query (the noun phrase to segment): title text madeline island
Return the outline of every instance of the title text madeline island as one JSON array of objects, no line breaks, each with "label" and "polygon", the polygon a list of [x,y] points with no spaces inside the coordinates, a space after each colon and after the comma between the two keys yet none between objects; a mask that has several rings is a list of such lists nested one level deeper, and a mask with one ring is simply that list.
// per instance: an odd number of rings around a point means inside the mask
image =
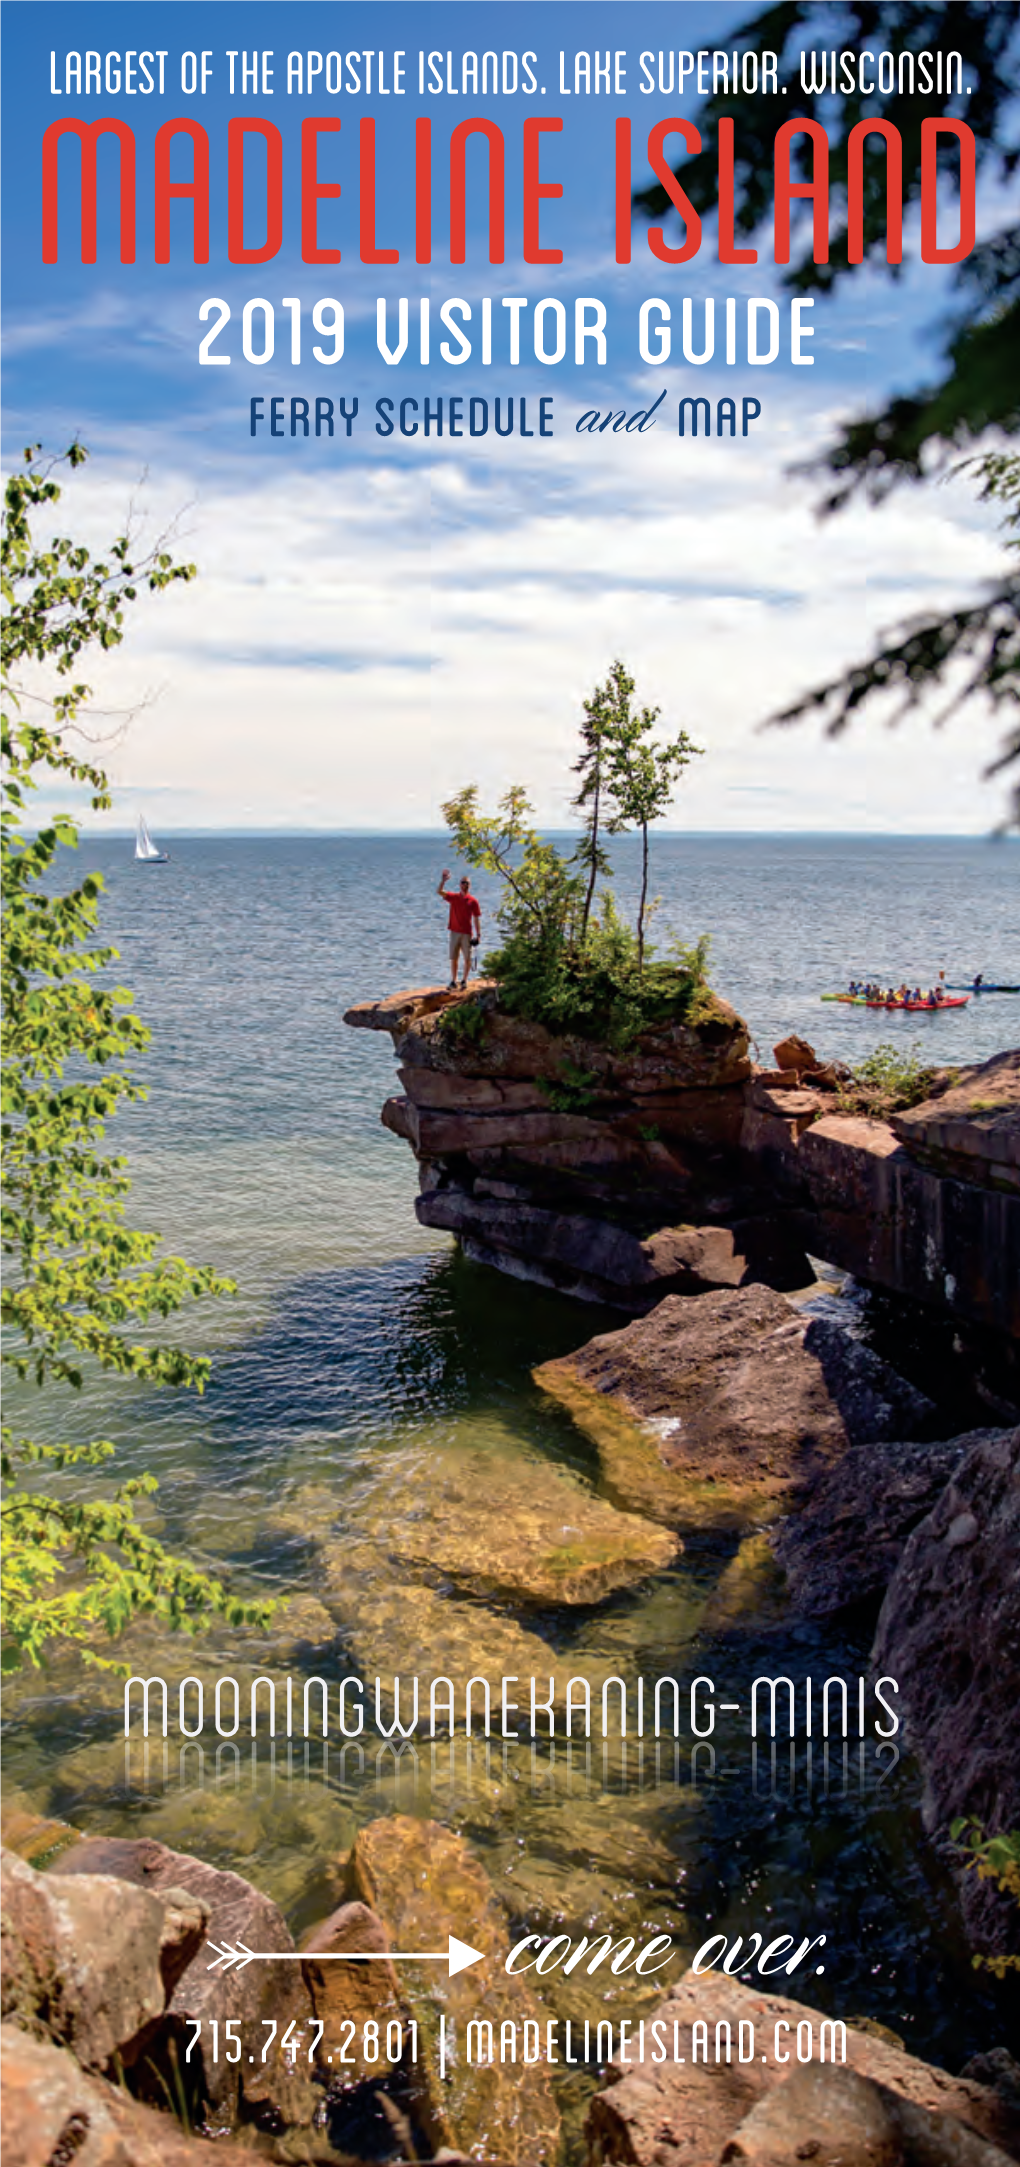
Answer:
[{"label": "title text madeline island", "polygon": [[[247,1687],[231,1675],[204,1682],[197,1674],[182,1679],[177,1690],[176,1728],[183,1738],[198,1738],[209,1725],[220,1737],[233,1738],[249,1725],[252,1738],[261,1730],[291,1738],[337,1735],[353,1740],[365,1732],[367,1716],[381,1738],[408,1737],[427,1727],[429,1735],[494,1735],[509,1739],[531,1736],[591,1737],[628,1736],[712,1737],[718,1715],[743,1715],[752,1738],[767,1727],[768,1735],[865,1737],[870,1729],[881,1739],[897,1736],[900,1721],[889,1698],[899,1692],[894,1679],[832,1676],[822,1681],[761,1675],[752,1681],[749,1703],[719,1698],[714,1679],[702,1674],[687,1687],[671,1676],[631,1682],[615,1676],[594,1685],[581,1674],[559,1682],[556,1677],[502,1677],[496,1694],[482,1675],[457,1684],[452,1678],[376,1677],[371,1692],[363,1680],[277,1677],[254,1675]],[[131,1676],[124,1686],[124,1736],[138,1720],[147,1738],[151,1719],[167,1737],[173,1696],[165,1678]]]}]

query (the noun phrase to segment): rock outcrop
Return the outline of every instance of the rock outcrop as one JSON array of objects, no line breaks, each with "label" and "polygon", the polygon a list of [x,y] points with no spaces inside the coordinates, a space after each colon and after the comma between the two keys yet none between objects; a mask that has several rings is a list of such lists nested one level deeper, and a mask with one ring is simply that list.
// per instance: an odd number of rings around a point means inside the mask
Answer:
[{"label": "rock outcrop", "polygon": [[607,1494],[669,1526],[741,1526],[800,1494],[855,1443],[867,1438],[915,1436],[933,1428],[933,1406],[864,1346],[821,1318],[811,1317],[765,1286],[665,1300],[648,1317],[592,1340],[570,1357],[546,1363],[535,1372],[536,1381],[564,1403],[598,1446]]},{"label": "rock outcrop", "polygon": [[791,2161],[809,2159],[818,2167],[873,2167],[881,2160],[891,2167],[968,2167],[1001,2167],[1008,2155],[969,2129],[956,2115],[918,2105],[882,2084],[851,2069],[810,2065],[795,2072],[756,2103],[724,2148],[721,2159],[751,2167],[787,2167]]},{"label": "rock outcrop", "polygon": [[[955,1817],[975,1816],[990,1835],[1020,1828],[1020,1446],[1020,1429],[977,1441],[960,1461],[930,1514],[915,1527],[891,1581],[880,1613],[872,1664],[897,1680],[908,1742],[920,1765],[925,1783],[922,1811],[928,1831],[944,1835]],[[1017,1907],[969,1869],[960,1873],[961,1900],[971,1937],[981,1951],[1020,1953],[1020,1917]]]},{"label": "rock outcrop", "polygon": [[968,1182],[1015,1192],[1020,1191],[1020,1049],[1003,1052],[964,1074],[935,1098],[890,1118],[891,1129],[919,1164]]},{"label": "rock outcrop", "polygon": [[[797,2064],[777,2064],[772,2050],[777,2022],[790,2025],[783,2039],[796,2040],[798,2022],[811,2021],[817,2053],[823,2013],[801,2002],[762,1992],[716,1975],[686,1973],[654,2013],[665,2026],[670,2060],[612,2064],[589,2109],[586,2124],[588,2167],[614,2162],[639,2167],[710,2167],[729,2160],[779,2167],[803,2159],[833,2167],[962,2167],[1002,2167],[1003,2161],[1020,2159],[1020,2120],[996,2091],[948,2074],[849,2024],[846,2033],[846,2064],[816,2063],[796,2074]],[[700,2019],[714,2044],[717,2025],[729,2026],[733,2059],[695,2054],[692,2027]],[[754,2058],[738,2060],[739,2024],[754,2026]],[[843,2149],[825,2149],[833,2132],[839,2137],[841,2115]]]},{"label": "rock outcrop", "polygon": [[858,1444],[813,1484],[797,1512],[782,1521],[773,1533],[773,1550],[785,1573],[795,1609],[802,1615],[820,1618],[851,1610],[877,1610],[914,1528],[930,1513],[960,1463],[976,1445],[996,1443],[1006,1432],[985,1429],[937,1443],[872,1441]]},{"label": "rock outcrop", "polygon": [[1020,1338],[1020,1052],[1005,1053],[960,1075],[945,1072],[927,1103],[886,1121],[848,1110],[837,1096],[849,1074],[795,1035],[778,1042],[774,1069],[752,1069],[747,1029],[726,1003],[708,995],[696,1021],[648,1030],[626,1054],[576,1036],[557,1036],[500,1010],[498,986],[481,981],[466,993],[418,988],[347,1010],[349,1026],[389,1032],[397,1054],[402,1092],[383,1106],[382,1122],[412,1147],[420,1166],[420,1223],[454,1234],[474,1260],[583,1298],[643,1315],[664,1295],[761,1284],[790,1292],[811,1282],[811,1255],[971,1325]]},{"label": "rock outcrop", "polygon": [[759,1072],[747,1087],[742,1146],[770,1170],[778,1198],[803,1205],[802,1235],[810,1250],[864,1280],[971,1323],[1017,1338],[1020,1333],[1020,1053],[1011,1050],[963,1072],[943,1072],[930,1099],[887,1120],[834,1108],[825,1070],[768,1077]]},{"label": "rock outcrop", "polygon": [[698,1020],[649,1029],[626,1054],[575,1036],[556,1037],[539,1026],[501,1013],[495,987],[483,985],[457,998],[430,988],[355,1007],[344,1018],[354,1028],[386,1029],[394,1039],[404,1096],[386,1101],[382,1122],[413,1147],[420,1169],[419,1221],[455,1234],[472,1258],[590,1300],[642,1313],[665,1293],[763,1282],[793,1289],[810,1281],[810,1267],[792,1222],[739,1156],[745,1084],[751,1072],[746,1027],[727,1005],[708,996]]}]

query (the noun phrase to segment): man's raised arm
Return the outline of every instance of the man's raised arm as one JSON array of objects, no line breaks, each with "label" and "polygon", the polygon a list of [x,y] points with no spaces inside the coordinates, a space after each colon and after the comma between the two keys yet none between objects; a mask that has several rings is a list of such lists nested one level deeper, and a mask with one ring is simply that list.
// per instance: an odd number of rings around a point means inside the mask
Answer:
[{"label": "man's raised arm", "polygon": [[437,894],[444,895],[446,884],[450,878],[449,869],[444,869],[437,887]]}]

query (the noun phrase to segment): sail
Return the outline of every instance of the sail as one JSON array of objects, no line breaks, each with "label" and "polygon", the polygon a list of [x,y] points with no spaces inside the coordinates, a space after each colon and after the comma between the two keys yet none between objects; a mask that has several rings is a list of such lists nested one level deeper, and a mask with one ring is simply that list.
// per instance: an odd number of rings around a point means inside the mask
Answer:
[{"label": "sail", "polygon": [[137,821],[135,856],[138,860],[165,862],[167,854],[159,848],[150,835],[144,815],[139,814]]}]

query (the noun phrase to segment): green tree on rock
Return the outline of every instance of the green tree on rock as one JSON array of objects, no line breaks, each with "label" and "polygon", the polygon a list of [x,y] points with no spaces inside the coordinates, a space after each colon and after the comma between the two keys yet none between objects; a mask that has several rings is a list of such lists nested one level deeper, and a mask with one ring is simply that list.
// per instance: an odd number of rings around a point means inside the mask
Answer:
[{"label": "green tree on rock", "polygon": [[[478,787],[470,784],[441,807],[456,847],[468,863],[495,876],[501,884],[496,910],[502,945],[485,958],[484,967],[498,982],[500,1008],[549,1028],[625,1048],[649,1028],[698,1013],[711,998],[706,984],[707,939],[674,948],[671,960],[649,963],[646,936],[650,825],[666,811],[680,774],[699,750],[682,731],[670,744],[648,743],[660,710],[634,707],[635,682],[619,659],[584,705],[580,755],[572,771],[582,778],[573,806],[585,814],[585,829],[578,847],[569,857],[536,833],[528,794],[517,784],[506,792],[491,815],[480,809]],[[636,931],[621,918],[611,887],[604,884],[594,909],[597,880],[611,872],[601,835],[636,827],[642,835],[642,881]],[[455,1035],[468,1029],[461,1009],[449,1015],[445,1027]]]},{"label": "green tree on rock", "polygon": [[[122,640],[125,613],[143,586],[155,594],[195,574],[160,548],[135,561],[129,536],[118,537],[102,561],[66,535],[40,545],[32,531],[33,517],[59,503],[62,488],[32,447],[6,488],[2,540],[2,998],[4,1025],[2,1098],[5,1363],[23,1380],[82,1388],[86,1361],[136,1380],[203,1390],[210,1363],[167,1343],[143,1344],[135,1328],[173,1315],[189,1297],[230,1291],[231,1282],[159,1251],[159,1236],[124,1224],[125,1162],[105,1151],[105,1126],[120,1104],[146,1095],[127,1064],[150,1040],[127,992],[107,982],[117,951],[98,940],[101,877],[93,872],[64,894],[54,879],[57,851],[77,846],[78,821],[63,813],[32,831],[31,795],[48,781],[84,790],[95,810],[110,806],[108,778],[90,752],[81,720],[91,694],[75,673],[86,649],[112,650]],[[4,1667],[41,1661],[48,1646],[76,1644],[88,1661],[104,1663],[94,1644],[142,1611],[192,1629],[216,1612],[236,1623],[262,1621],[268,1608],[239,1601],[221,1583],[164,1550],[138,1519],[137,1501],[156,1489],[154,1478],[141,1474],[103,1496],[89,1474],[113,1456],[110,1443],[47,1446],[5,1427],[3,1433]],[[64,457],[73,471],[87,456],[77,443]]]},{"label": "green tree on rock", "polygon": [[656,707],[631,708],[635,685],[619,662],[613,665],[619,701],[609,734],[606,787],[612,810],[607,829],[614,835],[636,827],[642,838],[642,876],[636,927],[639,974],[644,966],[649,864],[649,827],[669,809],[680,775],[701,750],[682,729],[674,739],[662,745],[648,742],[662,709]]},{"label": "green tree on rock", "polygon": [[581,751],[571,771],[582,779],[570,805],[585,818],[583,834],[574,855],[588,875],[581,920],[581,943],[586,938],[598,878],[612,871],[600,838],[607,763],[614,733],[633,693],[633,681],[628,678],[619,660],[611,666],[605,685],[597,686],[590,697],[582,702],[584,719],[580,727]]}]

